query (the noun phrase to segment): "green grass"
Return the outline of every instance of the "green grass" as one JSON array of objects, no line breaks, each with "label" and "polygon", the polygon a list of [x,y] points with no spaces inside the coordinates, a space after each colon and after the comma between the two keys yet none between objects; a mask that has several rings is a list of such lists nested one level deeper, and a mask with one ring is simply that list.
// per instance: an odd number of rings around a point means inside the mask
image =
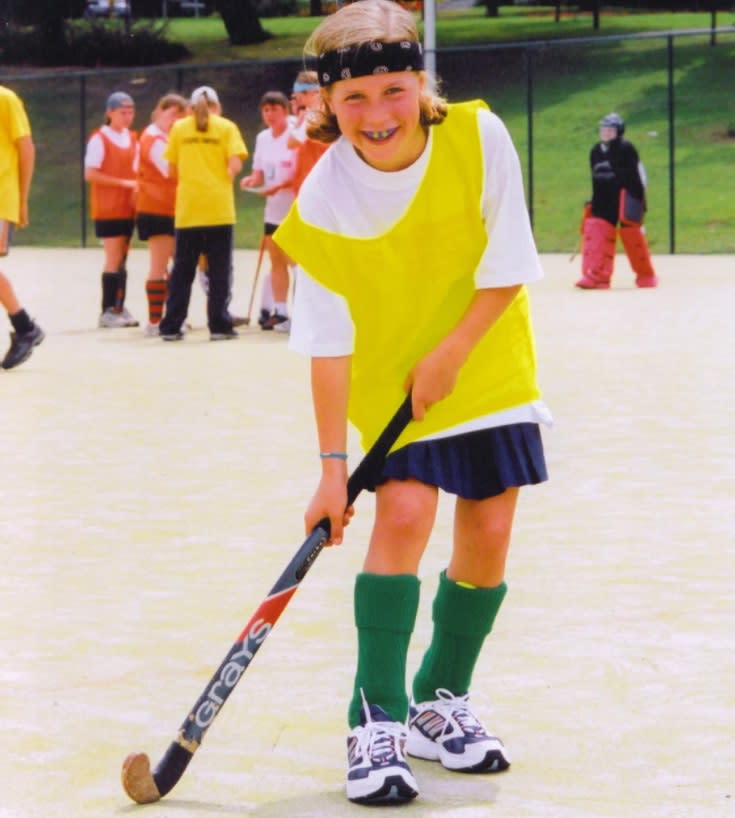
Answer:
[{"label": "green grass", "polygon": [[[669,30],[676,31],[709,27],[711,18],[709,12],[691,13],[632,13],[622,9],[603,14],[599,31],[592,31],[591,14],[574,11],[565,11],[559,23],[555,22],[553,8],[503,6],[497,19],[487,18],[483,6],[457,11],[442,11],[440,2],[438,6],[436,29],[437,47],[445,47],[577,37],[602,36]],[[230,46],[223,23],[217,15],[205,18],[173,18],[168,23],[168,36],[185,44],[192,52],[191,62],[247,59],[270,60],[289,57],[300,57],[305,40],[321,19],[302,16],[282,18],[264,18],[261,22],[272,38],[263,43],[250,46]],[[717,19],[720,26],[735,24],[735,12],[720,12]]]},{"label": "green grass", "polygon": [[[536,237],[541,251],[571,252],[577,244],[581,206],[591,191],[587,155],[597,135],[596,123],[602,114],[615,109],[625,116],[628,136],[639,149],[649,177],[648,237],[655,252],[669,251],[669,137],[667,115],[667,56],[665,39],[601,42],[582,46],[559,42],[534,51],[534,103],[533,212]],[[735,252],[735,199],[731,192],[735,153],[735,114],[732,79],[735,62],[735,35],[723,35],[714,49],[706,35],[675,40],[676,252]],[[187,91],[204,82],[218,88],[227,114],[238,123],[251,150],[261,125],[256,105],[261,93],[274,87],[287,91],[300,64],[302,44],[317,21],[306,17],[262,20],[275,36],[264,45],[233,49],[227,46],[224,28],[218,17],[171,20],[168,36],[181,38],[195,54],[187,64],[169,69],[129,70],[111,74],[100,71],[86,78],[87,111],[85,134],[100,124],[102,103],[111,89],[123,86],[135,96],[139,113],[135,126],[142,128],[158,96],[175,87]],[[79,245],[81,186],[80,176],[79,85],[60,72],[54,77],[10,83],[26,99],[38,148],[38,167],[31,199],[32,226],[18,235],[20,243],[42,245]],[[526,97],[526,70],[521,51],[505,50],[499,52],[475,51],[466,59],[438,53],[437,64],[450,99],[484,98],[505,121],[515,141],[528,180]],[[484,17],[479,9],[438,17],[438,42],[455,45],[467,39],[494,40],[541,40],[553,33],[592,35],[589,17],[554,22],[551,10],[538,17],[530,9],[503,9],[499,22]],[[600,32],[603,36],[622,26],[629,32],[707,27],[709,14],[605,15]],[[237,246],[258,247],[262,225],[262,203],[258,197],[238,193]],[[719,22],[724,25],[732,15],[720,13]],[[95,242],[88,222],[88,243]],[[230,66],[229,60],[253,60]],[[209,60],[219,67],[201,65]]]}]

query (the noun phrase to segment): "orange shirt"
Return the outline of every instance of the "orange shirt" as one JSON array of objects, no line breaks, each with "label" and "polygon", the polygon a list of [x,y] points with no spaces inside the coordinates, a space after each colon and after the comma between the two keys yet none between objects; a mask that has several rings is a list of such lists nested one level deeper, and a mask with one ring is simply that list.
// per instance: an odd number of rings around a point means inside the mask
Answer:
[{"label": "orange shirt", "polygon": [[[134,194],[131,189],[92,182],[90,203],[92,220],[109,220],[130,219],[134,218]],[[137,136],[131,131],[130,147],[124,149],[116,146],[101,129],[95,132],[103,141],[105,150],[104,159],[99,170],[108,175],[131,179],[135,177],[134,164],[137,147]]]},{"label": "orange shirt", "polygon": [[137,212],[155,214],[173,217],[175,212],[176,180],[163,175],[158,167],[151,158],[151,151],[157,142],[165,144],[168,137],[160,130],[149,127],[141,134],[138,173],[139,186],[136,207]]},{"label": "orange shirt", "polygon": [[321,142],[308,138],[297,147],[296,166],[292,184],[297,195],[303,182],[309,172],[330,145],[326,143]]}]

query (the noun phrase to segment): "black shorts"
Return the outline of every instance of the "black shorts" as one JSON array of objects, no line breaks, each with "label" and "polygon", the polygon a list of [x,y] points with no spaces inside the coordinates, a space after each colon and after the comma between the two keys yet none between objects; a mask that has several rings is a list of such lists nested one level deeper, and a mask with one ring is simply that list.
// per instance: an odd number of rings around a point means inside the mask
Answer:
[{"label": "black shorts", "polygon": [[279,226],[278,224],[268,223],[266,222],[264,225],[264,235],[269,236],[273,235],[276,230]]},{"label": "black shorts", "polygon": [[95,232],[96,238],[113,238],[122,236],[127,238],[131,238],[134,230],[134,219],[121,219],[99,220],[94,220]]},{"label": "black shorts", "polygon": [[138,236],[141,241],[147,241],[150,237],[164,235],[173,237],[175,235],[174,226],[174,217],[159,214],[143,213],[138,213],[136,219]]}]

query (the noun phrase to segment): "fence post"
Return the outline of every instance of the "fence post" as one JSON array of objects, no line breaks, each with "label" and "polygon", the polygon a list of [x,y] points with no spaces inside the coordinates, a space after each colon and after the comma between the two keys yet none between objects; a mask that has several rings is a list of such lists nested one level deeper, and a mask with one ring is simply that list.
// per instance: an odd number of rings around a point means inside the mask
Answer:
[{"label": "fence post", "polygon": [[79,133],[80,145],[80,155],[81,159],[80,164],[81,202],[81,247],[86,247],[87,232],[86,213],[87,209],[86,202],[87,189],[84,170],[84,160],[86,148],[86,74],[81,74],[80,79],[80,129]]},{"label": "fence post", "polygon": [[675,254],[675,142],[674,89],[674,37],[670,34],[667,38],[668,72],[668,117],[669,149],[669,254]]},{"label": "fence post", "polygon": [[526,47],[525,54],[527,85],[527,138],[528,170],[528,208],[531,226],[533,229],[534,215],[534,169],[533,128],[533,92],[534,88],[533,65],[533,51],[531,47]]}]

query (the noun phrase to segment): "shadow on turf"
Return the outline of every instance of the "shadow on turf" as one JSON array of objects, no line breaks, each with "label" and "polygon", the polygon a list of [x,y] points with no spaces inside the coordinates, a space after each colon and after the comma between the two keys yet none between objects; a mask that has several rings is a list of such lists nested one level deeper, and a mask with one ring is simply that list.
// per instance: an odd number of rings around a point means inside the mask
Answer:
[{"label": "shadow on turf", "polygon": [[[435,764],[412,759],[412,768],[419,783],[421,794],[416,800],[402,806],[400,810],[410,812],[418,817],[430,810],[432,814],[451,813],[459,809],[472,809],[483,810],[496,801],[500,790],[498,782],[502,776],[470,775],[452,773]],[[337,791],[321,792],[302,792],[291,797],[252,806],[179,799],[164,799],[159,805],[168,809],[167,815],[177,813],[185,814],[251,816],[259,818],[342,818],[346,815],[366,815],[365,807],[349,803],[341,789]],[[118,811],[124,814],[137,812],[139,807],[131,804]],[[154,804],[149,808],[152,818],[158,813]]]}]

